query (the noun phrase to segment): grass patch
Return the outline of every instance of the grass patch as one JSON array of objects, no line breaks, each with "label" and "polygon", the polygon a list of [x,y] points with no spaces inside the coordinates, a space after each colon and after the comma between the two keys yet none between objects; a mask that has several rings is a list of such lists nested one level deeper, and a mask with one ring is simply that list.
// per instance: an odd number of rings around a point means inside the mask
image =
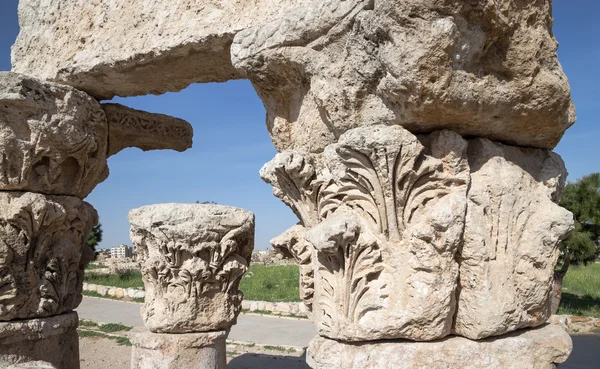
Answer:
[{"label": "grass patch", "polygon": [[[126,299],[122,298],[118,298],[114,296],[104,295],[102,295],[96,292],[92,291],[85,291],[85,290],[81,293],[85,296],[101,298],[110,299],[119,301],[123,301]],[[139,303],[144,303],[144,299],[142,298],[129,298],[128,296],[127,301],[133,301]]]},{"label": "grass patch", "polygon": [[130,346],[132,345],[129,339],[125,337],[117,336],[113,336],[105,334],[105,333],[92,330],[82,329],[78,329],[79,338],[103,338],[110,339],[116,341],[119,345],[124,346]]},{"label": "grass patch", "polygon": [[125,331],[129,331],[134,327],[124,326],[126,325],[116,324],[111,323],[109,324],[104,324],[99,326],[99,329],[103,332],[108,333],[121,332]]},{"label": "grass patch", "polygon": [[91,264],[86,265],[85,269],[88,270],[106,269],[108,268],[107,266],[90,263]]},{"label": "grass patch", "polygon": [[242,279],[240,285],[240,289],[244,294],[244,299],[271,302],[299,302],[299,269],[297,265],[271,266],[272,267],[256,264],[252,264],[246,274]]},{"label": "grass patch", "polygon": [[89,273],[85,275],[84,280],[85,282],[93,284],[108,286],[123,288],[137,288],[144,287],[140,271],[126,271],[116,274],[99,274]]},{"label": "grass patch", "polygon": [[82,338],[99,337],[108,338],[110,337],[102,333],[90,330],[78,330],[79,337]]},{"label": "grass patch", "polygon": [[280,346],[274,346],[266,345],[262,347],[267,350],[283,352],[291,353],[295,352],[295,350],[291,348],[287,348]]},{"label": "grass patch", "polygon": [[571,267],[564,278],[562,297],[558,313],[577,316],[588,316],[600,318],[600,264],[593,263],[586,266],[581,266]]},{"label": "grass patch", "polygon": [[96,327],[100,326],[95,322],[87,320],[80,320],[79,322],[79,326],[82,327],[98,328]]},{"label": "grass patch", "polygon": [[[245,300],[253,300],[271,302],[299,302],[299,269],[297,265],[274,266],[266,266],[252,263],[247,274],[242,279],[240,285],[240,289],[244,294]],[[144,288],[140,271],[126,271],[118,274],[94,274],[90,273],[85,275],[85,282],[93,284],[124,288]],[[102,297],[113,298],[109,296],[104,296],[90,292],[84,294],[94,297]],[[143,299],[134,299],[139,302],[143,302]]]},{"label": "grass patch", "polygon": [[132,346],[132,344],[130,340],[128,338],[124,337],[116,337],[115,340],[119,345],[124,346]]},{"label": "grass patch", "polygon": [[115,341],[120,345],[125,346],[132,346],[130,340],[126,337],[110,334],[117,332],[123,332],[130,331],[133,327],[113,323],[101,325],[95,322],[87,320],[80,320],[79,323],[78,334],[80,338],[95,338],[93,337],[111,339]]}]

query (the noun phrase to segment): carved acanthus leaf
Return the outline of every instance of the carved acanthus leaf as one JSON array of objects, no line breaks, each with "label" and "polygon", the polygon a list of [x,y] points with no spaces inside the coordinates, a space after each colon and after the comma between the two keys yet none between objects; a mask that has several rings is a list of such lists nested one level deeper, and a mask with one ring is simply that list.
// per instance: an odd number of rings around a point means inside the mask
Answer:
[{"label": "carved acanthus leaf", "polygon": [[315,247],[318,263],[318,290],[316,294],[315,309],[318,316],[319,330],[321,334],[329,334],[344,331],[344,327],[357,323],[367,312],[380,309],[382,305],[374,298],[372,281],[380,275],[383,269],[382,258],[377,238],[364,226],[359,218],[344,210],[340,213],[324,221],[307,233],[306,238]]},{"label": "carved acanthus leaf", "polygon": [[279,236],[271,240],[271,244],[274,250],[286,257],[291,257],[295,259],[299,266],[300,272],[300,296],[310,313],[312,310],[314,295],[314,273],[312,259],[314,248],[305,238],[306,228],[300,225],[297,225],[289,229]]},{"label": "carved acanthus leaf", "polygon": [[315,169],[302,154],[292,151],[287,151],[283,153],[277,154],[275,158],[265,165],[260,171],[260,175],[265,181],[273,186],[273,194],[290,207],[299,218],[304,226],[311,227],[317,224],[319,219],[318,201],[320,185],[316,177]]},{"label": "carved acanthus leaf", "polygon": [[142,314],[146,325],[152,332],[182,333],[230,328],[241,310],[242,293],[238,289],[241,277],[247,271],[254,244],[254,217],[251,213],[241,209],[217,205],[164,204],[140,208],[130,212],[131,236],[138,253],[147,294],[145,306]]},{"label": "carved acanthus leaf", "polygon": [[48,196],[30,193],[4,192],[0,194],[0,268],[0,320],[25,319],[57,315],[76,308],[80,302],[83,281],[84,253],[85,242],[92,227],[97,221],[97,215],[91,206],[74,197]]},{"label": "carved acanthus leaf", "polygon": [[[450,193],[455,186],[466,187],[468,180],[468,173],[463,160],[452,161],[444,156],[436,157],[429,155],[421,142],[407,130],[397,126],[374,126],[351,130],[342,136],[337,144],[329,146],[325,151],[325,162],[332,174],[337,187],[333,189],[337,194],[331,202],[337,202],[338,207],[344,205],[362,214],[375,233],[381,234],[391,241],[401,241],[403,233],[415,220],[416,213],[428,216],[425,210]],[[466,143],[451,148],[457,150],[455,155],[464,159],[466,150]],[[452,146],[457,141],[448,140]],[[446,132],[438,135],[448,134],[457,135]],[[458,142],[465,142],[461,138]]]}]

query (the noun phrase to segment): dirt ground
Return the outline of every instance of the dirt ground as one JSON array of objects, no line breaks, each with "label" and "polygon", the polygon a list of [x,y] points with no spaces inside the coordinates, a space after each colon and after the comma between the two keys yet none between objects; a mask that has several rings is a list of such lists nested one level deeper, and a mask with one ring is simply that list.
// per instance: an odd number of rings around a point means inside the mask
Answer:
[{"label": "dirt ground", "polygon": [[130,369],[131,351],[131,347],[127,346],[122,346],[118,344],[113,340],[105,338],[93,337],[80,339],[80,357],[81,369]]},{"label": "dirt ground", "polygon": [[[131,350],[131,346],[122,346],[112,339],[97,337],[80,338],[80,360],[82,369],[130,369]],[[255,352],[240,352],[242,347],[237,346],[229,348],[235,351],[228,351],[228,369],[311,369],[306,365],[304,356],[299,353],[287,353],[266,352],[258,348],[253,348]]]}]

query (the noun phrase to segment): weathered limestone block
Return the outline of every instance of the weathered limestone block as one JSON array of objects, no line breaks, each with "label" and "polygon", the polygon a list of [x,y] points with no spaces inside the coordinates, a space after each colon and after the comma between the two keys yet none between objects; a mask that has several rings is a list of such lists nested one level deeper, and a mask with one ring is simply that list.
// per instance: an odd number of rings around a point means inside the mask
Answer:
[{"label": "weathered limestone block", "polygon": [[97,101],[84,93],[69,87],[42,81],[23,75],[7,72],[0,72],[0,190],[19,190],[60,195],[72,195],[85,198],[97,184],[105,180],[108,175],[108,168],[106,164],[108,128],[104,112]]},{"label": "weathered limestone block", "polygon": [[40,368],[79,369],[79,338],[76,330],[79,322],[77,313],[71,312],[64,314],[40,319],[20,320],[8,322],[0,322],[0,368],[14,368],[29,369]]},{"label": "weathered limestone block", "polygon": [[556,55],[557,43],[552,33],[551,1],[499,1],[429,0],[325,0],[309,6],[303,4],[266,24],[258,24],[237,34],[232,45],[232,63],[252,81],[267,110],[267,126],[278,149],[318,153],[349,129],[377,124],[401,125],[413,132],[428,132],[447,128],[465,136],[478,136],[523,146],[553,148],[576,118],[568,84]]},{"label": "weathered limestone block", "polygon": [[524,146],[553,148],[575,119],[568,83],[556,56],[557,43],[552,33],[551,1],[524,2],[515,0],[485,1],[381,0],[290,0],[174,1],[145,0],[114,2],[105,0],[65,3],[36,0],[21,0],[19,4],[20,34],[13,48],[13,71],[73,85],[99,99],[176,91],[196,82],[218,82],[246,77],[252,81],[266,107],[268,128],[278,149],[306,152],[320,152],[348,129],[372,124],[399,124],[414,132],[450,129],[463,135],[478,136]]},{"label": "weathered limestone block", "polygon": [[[252,25],[264,23],[298,5],[294,0],[152,0],[120,1],[92,0],[80,2],[51,2],[39,0],[19,0],[19,22],[21,31],[12,50],[13,70],[47,79],[69,84],[99,99],[111,99],[114,95],[127,96],[154,94],[180,90],[195,82],[221,82],[242,77],[231,65],[230,46],[237,31]],[[321,0],[303,1],[307,5]]]},{"label": "weathered limestone block", "polygon": [[307,362],[314,369],[398,369],[457,369],[555,369],[556,365],[565,362],[572,350],[572,341],[568,334],[560,327],[549,325],[538,329],[518,331],[506,336],[478,341],[473,341],[460,337],[453,337],[433,342],[386,341],[374,343],[345,343],[318,337],[312,340],[307,355]]},{"label": "weathered limestone block", "polygon": [[165,115],[150,113],[133,109],[117,104],[103,104],[102,107],[106,114],[109,127],[109,133],[108,140],[109,144],[108,151],[108,155],[111,156],[129,147],[136,147],[145,151],[163,149],[170,149],[182,152],[192,147],[192,142],[193,130],[190,124],[183,120]]},{"label": "weathered limestone block", "polygon": [[133,345],[131,369],[181,369],[185,368],[202,369],[226,369],[226,339],[229,331],[177,334],[158,334],[149,332],[137,327],[128,335]]},{"label": "weathered limestone block", "polygon": [[249,264],[254,245],[254,215],[248,211],[228,206],[196,204],[163,204],[144,207],[130,211],[131,236],[140,260],[146,293],[142,315],[147,328],[154,333],[181,333],[226,330],[234,324],[241,309],[242,294],[238,289],[239,283]]},{"label": "weathered limestone block", "polygon": [[483,139],[469,141],[469,163],[471,170],[471,184],[468,196],[468,207],[463,244],[458,257],[460,268],[460,280],[458,292],[458,306],[454,328],[454,333],[473,339],[479,339],[545,323],[551,315],[551,291],[554,272],[558,256],[558,243],[566,237],[573,228],[573,216],[569,211],[557,205],[567,174],[564,164],[559,156],[549,151],[506,146]]},{"label": "weathered limestone block", "polygon": [[185,121],[167,116],[138,111],[115,104],[101,105],[90,96],[71,87],[47,82],[16,73],[0,72],[0,190],[11,191],[26,191],[57,195],[69,195],[85,198],[96,186],[108,177],[107,157],[115,154],[127,147],[138,147],[144,150],[159,149],[173,149],[182,151],[192,146],[192,127]]},{"label": "weathered limestone block", "polygon": [[0,321],[44,317],[57,315],[74,309],[81,303],[84,267],[88,260],[86,241],[89,233],[98,220],[97,214],[92,206],[75,197],[59,196],[49,196],[31,193],[13,192],[0,192],[0,301]]},{"label": "weathered limestone block", "polygon": [[475,340],[542,324],[550,317],[549,301],[558,243],[573,229],[572,214],[555,204],[563,187],[566,174],[561,158],[547,150],[512,147],[481,139],[466,141],[453,132],[442,131],[416,137],[400,126],[378,126],[354,128],[343,134],[336,144],[329,145],[322,154],[306,156],[294,151],[281,153],[261,170],[261,176],[275,187],[273,193],[294,210],[301,222],[272,241],[273,247],[296,259],[301,267],[301,296],[309,309],[321,336],[346,341],[405,338],[418,341],[439,339],[452,332]]},{"label": "weathered limestone block", "polygon": [[[274,194],[281,198],[298,214],[302,221],[292,232],[304,232],[303,236],[312,249],[311,261],[314,271],[314,297],[309,299],[319,334],[330,338],[351,341],[405,338],[416,340],[434,340],[450,334],[455,307],[454,293],[459,269],[454,257],[461,240],[466,209],[466,193],[469,181],[467,157],[467,142],[458,135],[449,131],[437,132],[420,140],[400,126],[374,126],[351,130],[341,136],[338,143],[327,147],[318,164],[312,164],[298,152],[281,153],[261,170],[261,176],[275,187]],[[286,242],[277,242],[274,246],[285,247]],[[289,253],[293,255],[299,252],[291,246]],[[303,281],[311,276],[304,272]]]}]

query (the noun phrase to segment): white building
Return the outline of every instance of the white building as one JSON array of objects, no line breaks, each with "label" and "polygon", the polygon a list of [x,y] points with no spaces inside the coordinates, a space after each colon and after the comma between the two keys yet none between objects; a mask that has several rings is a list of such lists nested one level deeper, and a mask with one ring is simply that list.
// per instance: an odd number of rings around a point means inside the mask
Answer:
[{"label": "white building", "polygon": [[111,258],[131,258],[133,255],[133,251],[132,247],[125,245],[121,245],[111,249],[110,252]]}]

